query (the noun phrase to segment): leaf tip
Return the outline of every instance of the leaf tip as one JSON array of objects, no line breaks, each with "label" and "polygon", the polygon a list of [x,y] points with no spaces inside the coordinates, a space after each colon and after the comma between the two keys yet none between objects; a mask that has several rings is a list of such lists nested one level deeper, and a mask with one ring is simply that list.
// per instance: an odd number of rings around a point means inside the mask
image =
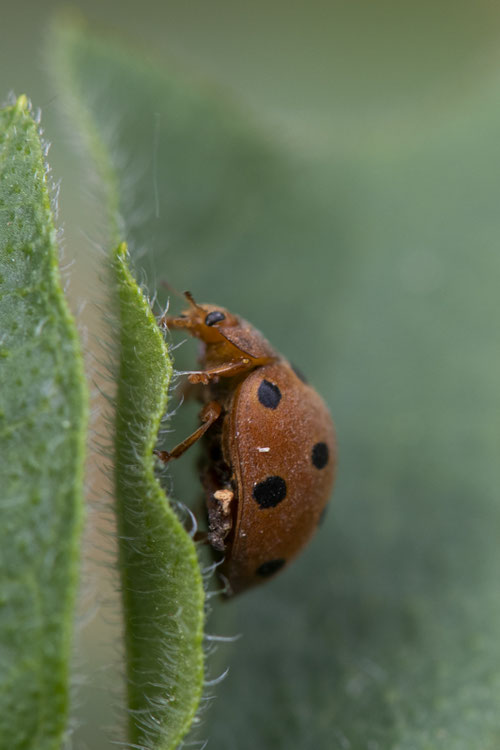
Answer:
[{"label": "leaf tip", "polygon": [[28,98],[24,93],[17,98],[15,105],[15,108],[20,112],[29,112],[31,108],[30,103]]},{"label": "leaf tip", "polygon": [[116,247],[115,252],[115,256],[117,260],[122,260],[126,258],[128,253],[128,250],[126,242],[122,242]]}]

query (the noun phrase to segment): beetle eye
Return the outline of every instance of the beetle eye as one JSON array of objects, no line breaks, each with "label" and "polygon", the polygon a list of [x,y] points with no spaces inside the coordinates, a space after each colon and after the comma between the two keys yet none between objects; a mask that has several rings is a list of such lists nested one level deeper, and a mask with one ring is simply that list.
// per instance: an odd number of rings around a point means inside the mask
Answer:
[{"label": "beetle eye", "polygon": [[225,319],[225,315],[221,311],[215,310],[207,314],[205,320],[205,324],[208,326],[212,326],[216,323],[221,321]]}]

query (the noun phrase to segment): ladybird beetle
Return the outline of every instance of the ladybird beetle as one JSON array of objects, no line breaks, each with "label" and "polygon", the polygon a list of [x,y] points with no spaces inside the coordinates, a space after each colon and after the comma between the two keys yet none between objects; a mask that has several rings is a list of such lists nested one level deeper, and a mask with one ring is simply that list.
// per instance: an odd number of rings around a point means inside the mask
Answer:
[{"label": "ladybird beetle", "polygon": [[226,594],[231,596],[268,579],[288,564],[306,544],[321,521],[333,487],[336,467],[336,441],[333,423],[324,401],[289,362],[274,350],[262,334],[243,319],[218,306],[196,303],[190,292],[184,292],[190,307],[178,317],[162,317],[159,326],[184,330],[202,341],[201,370],[190,372],[188,379],[197,389],[204,406],[201,412],[201,426],[171,451],[156,451],[159,458],[165,462],[178,457],[202,436],[205,444],[201,478],[205,492],[208,521],[208,540],[214,549],[225,554],[218,572],[226,585]]}]

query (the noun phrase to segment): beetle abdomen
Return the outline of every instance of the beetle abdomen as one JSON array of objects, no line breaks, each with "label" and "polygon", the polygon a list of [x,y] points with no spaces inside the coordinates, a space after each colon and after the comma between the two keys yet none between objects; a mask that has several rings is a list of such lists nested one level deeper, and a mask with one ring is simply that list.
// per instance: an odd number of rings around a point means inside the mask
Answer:
[{"label": "beetle abdomen", "polygon": [[301,381],[285,361],[258,368],[245,378],[236,394],[224,428],[225,451],[229,452],[237,491],[237,506],[231,544],[221,569],[234,593],[257,583],[276,572],[294,558],[314,533],[332,490],[336,464],[336,444],[333,424],[326,406],[316,391]]}]

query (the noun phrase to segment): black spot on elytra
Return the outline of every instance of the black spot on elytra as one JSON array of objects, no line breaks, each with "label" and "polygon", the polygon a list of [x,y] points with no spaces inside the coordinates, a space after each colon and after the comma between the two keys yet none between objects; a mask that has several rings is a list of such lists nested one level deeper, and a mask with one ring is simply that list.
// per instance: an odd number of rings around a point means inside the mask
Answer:
[{"label": "black spot on elytra", "polygon": [[216,323],[221,321],[225,319],[225,315],[221,311],[215,310],[207,314],[205,320],[205,324],[208,326],[212,326]]},{"label": "black spot on elytra", "polygon": [[264,480],[254,485],[253,492],[253,496],[259,505],[263,509],[274,507],[285,499],[287,491],[285,480],[278,476],[269,476]]},{"label": "black spot on elytra", "polygon": [[307,379],[303,373],[298,367],[293,364],[291,366],[293,371],[297,376],[304,384],[308,384],[308,380]]},{"label": "black spot on elytra", "polygon": [[257,394],[260,403],[267,408],[276,409],[281,400],[282,396],[281,392],[278,386],[265,379],[260,382]]},{"label": "black spot on elytra", "polygon": [[311,455],[311,459],[314,466],[318,469],[323,469],[327,465],[329,458],[329,450],[327,444],[323,442],[317,442],[313,447]]},{"label": "black spot on elytra", "polygon": [[258,567],[256,571],[256,574],[262,577],[269,577],[273,575],[277,572],[284,566],[286,561],[282,558],[278,558],[265,562]]}]

